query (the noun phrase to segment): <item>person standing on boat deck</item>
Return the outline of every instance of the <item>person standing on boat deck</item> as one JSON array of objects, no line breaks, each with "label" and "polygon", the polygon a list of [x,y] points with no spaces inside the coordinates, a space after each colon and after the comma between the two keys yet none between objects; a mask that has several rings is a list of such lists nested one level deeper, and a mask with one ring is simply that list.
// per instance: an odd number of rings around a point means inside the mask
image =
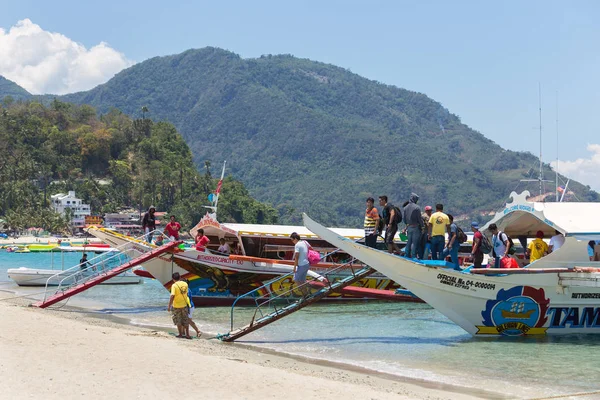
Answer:
[{"label": "person standing on boat deck", "polygon": [[507,235],[503,232],[499,231],[496,224],[491,224],[488,228],[493,235],[492,240],[492,245],[495,259],[494,268],[500,268],[500,259],[507,256],[510,248],[510,242]]},{"label": "person standing on boat deck", "polygon": [[561,248],[565,241],[565,238],[563,234],[557,230],[555,230],[555,234],[550,240],[548,248],[548,254],[549,254]]},{"label": "person standing on boat deck", "polygon": [[289,236],[294,246],[294,255],[293,278],[294,283],[301,291],[303,298],[308,295],[308,290],[304,284],[306,282],[306,278],[310,265],[308,258],[308,246],[306,241],[300,240],[300,236],[295,231]]},{"label": "person standing on boat deck", "polygon": [[385,242],[387,246],[389,253],[395,253],[400,254],[400,250],[398,246],[394,243],[394,237],[397,232],[398,228],[396,216],[395,214],[396,212],[395,208],[392,204],[388,203],[388,199],[385,195],[383,196],[379,196],[379,203],[382,207],[382,216],[384,221],[385,227]]},{"label": "person standing on boat deck", "polygon": [[424,222],[421,213],[421,209],[417,204],[419,197],[416,193],[411,193],[408,204],[403,209],[403,219],[406,224],[407,238],[407,242],[405,248],[405,256],[409,258],[418,258],[418,250],[422,232],[424,228]]},{"label": "person standing on boat deck", "polygon": [[365,245],[372,248],[376,248],[377,238],[378,233],[379,215],[377,208],[374,207],[374,198],[370,197],[366,201],[366,209],[364,221],[365,241]]},{"label": "person standing on boat deck", "polygon": [[428,236],[429,229],[430,223],[429,225],[429,220],[432,214],[432,207],[427,205],[424,209],[424,213],[421,215],[424,223],[420,241],[419,248],[419,252],[418,257],[422,260],[428,260],[431,246]]},{"label": "person standing on boat deck", "polygon": [[164,232],[169,239],[172,240],[179,240],[179,232],[181,228],[181,226],[177,221],[176,223],[176,219],[175,215],[171,215],[170,217],[170,221],[165,227]]},{"label": "person standing on boat deck", "polygon": [[142,227],[144,230],[146,236],[146,240],[148,243],[152,243],[153,232],[156,228],[156,223],[155,212],[156,210],[154,206],[150,206],[146,214],[144,214],[142,222]]},{"label": "person standing on boat deck", "polygon": [[536,232],[536,239],[529,243],[526,254],[526,256],[530,258],[530,264],[546,255],[548,252],[548,246],[543,240],[544,234],[542,230]]},{"label": "person standing on boat deck", "polygon": [[473,240],[473,244],[472,248],[471,255],[473,259],[473,268],[481,268],[483,260],[484,255],[481,246],[483,239],[483,234],[479,230],[479,225],[477,221],[473,221],[471,224],[471,228],[474,233]]},{"label": "person standing on boat deck", "polygon": [[449,240],[445,248],[442,253],[442,261],[450,254],[452,265],[453,263],[456,270],[461,270],[459,264],[458,255],[460,244],[458,240],[458,229],[457,225],[453,221],[453,217],[451,214],[447,214],[450,223],[449,228]]},{"label": "person standing on boat deck", "polygon": [[180,273],[176,272],[172,274],[173,283],[171,286],[171,294],[168,306],[168,312],[172,312],[172,319],[178,330],[177,338],[184,338],[191,339],[191,337],[185,333],[189,330],[189,324],[188,311],[189,307],[188,290],[188,284],[181,280]]},{"label": "person standing on boat deck", "polygon": [[218,249],[218,252],[226,255],[229,255],[231,252],[230,246],[226,243],[225,238],[220,238],[219,241],[220,241],[220,245]]},{"label": "person standing on boat deck", "polygon": [[206,245],[211,241],[208,237],[204,235],[204,231],[202,228],[197,231],[197,234],[195,240],[196,244],[195,247],[197,251],[199,251],[204,252],[206,249]]},{"label": "person standing on boat deck", "polygon": [[431,242],[431,246],[432,260],[443,260],[442,254],[444,247],[446,235],[450,221],[447,215],[443,211],[443,205],[438,203],[436,206],[436,212],[432,214],[429,220],[429,228],[428,237]]}]

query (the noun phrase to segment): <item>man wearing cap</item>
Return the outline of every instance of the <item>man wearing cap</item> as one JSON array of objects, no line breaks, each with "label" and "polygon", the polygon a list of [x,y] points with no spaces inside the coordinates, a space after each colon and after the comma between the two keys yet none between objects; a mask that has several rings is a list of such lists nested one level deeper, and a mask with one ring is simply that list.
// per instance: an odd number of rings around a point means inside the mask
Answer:
[{"label": "man wearing cap", "polygon": [[422,260],[427,260],[429,256],[430,248],[430,242],[428,238],[429,220],[432,214],[432,206],[426,206],[422,215],[423,221],[424,223],[420,243],[418,253],[418,257]]},{"label": "man wearing cap", "polygon": [[481,268],[483,260],[483,252],[481,249],[481,244],[483,239],[483,235],[479,230],[479,226],[477,221],[473,221],[471,224],[471,228],[474,233],[473,239],[473,243],[472,247],[471,256],[473,259],[473,268]]},{"label": "man wearing cap", "polygon": [[543,231],[537,231],[536,235],[536,239],[529,243],[527,250],[527,255],[530,259],[530,264],[546,255],[548,252],[548,245],[543,240],[544,235]]}]

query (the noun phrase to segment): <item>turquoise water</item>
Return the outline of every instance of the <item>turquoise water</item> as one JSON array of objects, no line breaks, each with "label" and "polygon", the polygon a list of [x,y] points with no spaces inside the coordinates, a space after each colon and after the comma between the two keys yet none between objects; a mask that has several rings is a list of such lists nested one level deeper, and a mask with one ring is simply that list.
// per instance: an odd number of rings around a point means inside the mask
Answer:
[{"label": "turquoise water", "polygon": [[[483,389],[517,398],[523,398],[600,390],[597,380],[600,375],[600,337],[586,336],[547,338],[473,338],[439,313],[424,304],[368,302],[350,304],[327,304],[311,306],[239,340],[239,343],[267,348],[277,351],[306,357],[339,362],[406,377]],[[118,314],[130,318],[135,324],[170,326],[170,319],[165,310],[168,299],[168,292],[155,281],[148,280],[142,285],[112,286],[97,286],[75,297],[71,305],[88,305],[98,312]],[[49,265],[50,253],[11,254],[0,251],[0,289],[24,291],[7,282],[6,268],[22,266],[41,268]],[[229,332],[230,315],[228,307],[196,309],[195,319],[201,330],[214,334]],[[70,265],[77,264],[80,254],[64,254]],[[246,323],[250,310],[241,313],[239,324]],[[41,288],[27,288],[32,294]]]}]

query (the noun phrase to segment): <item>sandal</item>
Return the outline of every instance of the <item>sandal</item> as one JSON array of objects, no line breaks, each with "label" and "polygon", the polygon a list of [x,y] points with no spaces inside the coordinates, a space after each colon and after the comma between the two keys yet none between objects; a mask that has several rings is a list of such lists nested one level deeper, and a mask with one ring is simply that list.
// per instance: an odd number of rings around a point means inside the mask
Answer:
[{"label": "sandal", "polygon": [[174,337],[178,338],[182,338],[185,336],[180,335],[178,335]]},{"label": "sandal", "polygon": [[202,333],[199,331],[198,330],[196,337],[199,338],[202,336]]},{"label": "sandal", "polygon": [[188,339],[192,340],[191,339],[193,338],[190,336],[183,336],[183,338]]}]

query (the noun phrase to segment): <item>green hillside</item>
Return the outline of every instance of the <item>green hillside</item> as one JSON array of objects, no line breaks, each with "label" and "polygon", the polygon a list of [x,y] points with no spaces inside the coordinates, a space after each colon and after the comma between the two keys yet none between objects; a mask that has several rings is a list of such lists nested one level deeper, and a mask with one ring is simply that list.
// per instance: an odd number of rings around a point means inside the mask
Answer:
[{"label": "green hillside", "polygon": [[[79,106],[55,100],[47,107],[37,102],[16,102],[0,105],[0,150],[3,155],[0,165],[0,214],[12,230],[35,226],[58,232],[67,225],[48,207],[51,194],[75,190],[77,195],[91,206],[92,213],[96,215],[128,208],[143,210],[154,204],[159,211],[175,213],[185,229],[191,228],[206,212],[207,195],[216,189],[217,181],[212,175],[208,163],[202,175],[194,166],[190,149],[171,123],[163,122],[155,123],[148,119],[132,119],[114,108],[98,119],[95,109],[87,105]],[[277,221],[276,210],[249,197],[248,192],[239,181],[229,178],[224,181],[222,190],[229,195],[219,203],[219,218],[225,221],[253,223],[273,223]]]},{"label": "green hillside", "polygon": [[8,96],[14,100],[24,100],[30,98],[32,95],[24,89],[15,83],[1,76],[0,77],[0,100]]},{"label": "green hillside", "polygon": [[[115,106],[131,116],[140,117],[143,105],[149,108],[148,117],[156,121],[167,120],[177,127],[192,150],[194,161],[200,166],[208,159],[216,165],[227,159],[230,173],[246,185],[254,197],[272,204],[279,210],[282,222],[298,222],[302,210],[326,224],[342,226],[361,226],[365,197],[387,194],[393,203],[402,203],[413,190],[420,195],[422,204],[444,203],[449,212],[468,218],[479,216],[481,212],[498,209],[523,177],[537,176],[536,158],[528,153],[507,151],[464,124],[440,104],[425,95],[372,81],[335,66],[285,55],[246,59],[220,49],[204,48],[166,57],[156,57],[124,70],[108,82],[89,91],[66,95],[63,99],[81,104],[91,104],[103,113]],[[597,200],[597,194],[585,186],[572,182],[569,186],[581,200]],[[535,184],[520,184],[519,189],[535,190]]]}]

